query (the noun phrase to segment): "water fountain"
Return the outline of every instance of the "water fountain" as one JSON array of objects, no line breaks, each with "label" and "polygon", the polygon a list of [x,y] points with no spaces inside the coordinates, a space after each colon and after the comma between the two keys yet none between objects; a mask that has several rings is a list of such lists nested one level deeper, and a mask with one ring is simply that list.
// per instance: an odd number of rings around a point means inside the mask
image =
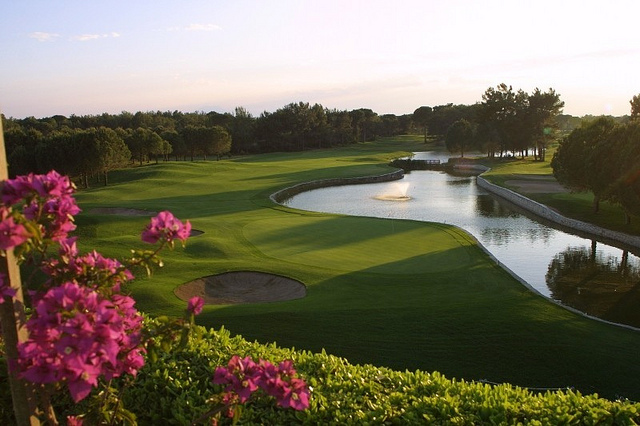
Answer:
[{"label": "water fountain", "polygon": [[409,182],[394,182],[393,187],[394,191],[383,194],[378,195],[372,198],[377,200],[386,201],[407,201],[411,199],[407,194],[410,184]]}]

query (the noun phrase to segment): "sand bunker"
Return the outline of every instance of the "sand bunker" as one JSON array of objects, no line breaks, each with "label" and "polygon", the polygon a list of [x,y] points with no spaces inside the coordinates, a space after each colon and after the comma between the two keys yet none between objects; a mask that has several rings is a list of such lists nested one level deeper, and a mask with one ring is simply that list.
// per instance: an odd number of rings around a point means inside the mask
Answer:
[{"label": "sand bunker", "polygon": [[231,272],[197,279],[179,286],[174,292],[176,296],[185,301],[195,296],[203,297],[205,304],[227,304],[260,303],[291,300],[302,298],[306,296],[306,286],[296,280],[276,275],[258,272],[242,271],[238,272]]},{"label": "sand bunker", "polygon": [[112,208],[109,207],[105,208],[95,208],[88,211],[93,214],[121,215],[122,216],[153,216],[158,213],[139,209],[125,208],[118,208],[116,207]]}]

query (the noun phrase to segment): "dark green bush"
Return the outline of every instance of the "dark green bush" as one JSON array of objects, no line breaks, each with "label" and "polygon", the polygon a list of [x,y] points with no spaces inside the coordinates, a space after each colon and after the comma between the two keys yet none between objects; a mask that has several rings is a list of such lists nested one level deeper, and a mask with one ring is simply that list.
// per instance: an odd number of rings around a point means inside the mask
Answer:
[{"label": "dark green bush", "polygon": [[277,408],[272,400],[264,398],[250,402],[243,412],[242,423],[275,424],[425,424],[542,424],[634,424],[640,420],[640,405],[629,401],[613,401],[569,391],[538,393],[509,385],[492,385],[449,380],[438,373],[412,372],[400,372],[368,365],[359,366],[350,364],[344,359],[323,353],[314,354],[307,352],[248,342],[240,337],[231,337],[228,331],[203,330],[202,339],[194,341],[184,352],[166,356],[155,365],[146,367],[141,373],[134,387],[128,388],[125,394],[125,405],[135,412],[141,424],[188,424],[208,409],[207,398],[221,389],[211,383],[212,372],[217,365],[225,364],[233,354],[276,361],[292,358],[299,373],[312,388],[311,406],[307,411],[299,412]]},{"label": "dark green bush", "polygon": [[[276,407],[275,402],[267,397],[251,400],[243,411],[240,424],[377,424],[401,425],[412,424],[445,424],[458,425],[499,424],[633,425],[640,421],[640,404],[629,401],[610,401],[594,395],[584,395],[570,390],[539,393],[507,384],[497,385],[450,380],[437,373],[401,372],[369,365],[351,365],[344,359],[324,353],[312,353],[249,342],[240,337],[232,337],[225,329],[217,331],[201,329],[201,336],[193,339],[185,350],[172,354],[164,354],[156,363],[145,365],[132,385],[123,386],[123,403],[136,415],[140,425],[188,425],[211,408],[207,400],[222,389],[211,382],[215,367],[226,363],[235,354],[277,362],[284,359],[292,359],[298,372],[312,388],[310,409],[300,412]],[[63,413],[65,409],[79,411],[82,407],[69,405],[66,398],[58,402],[59,412]],[[2,424],[11,424],[5,417],[11,408],[2,407]],[[6,395],[0,395],[3,404]]]}]

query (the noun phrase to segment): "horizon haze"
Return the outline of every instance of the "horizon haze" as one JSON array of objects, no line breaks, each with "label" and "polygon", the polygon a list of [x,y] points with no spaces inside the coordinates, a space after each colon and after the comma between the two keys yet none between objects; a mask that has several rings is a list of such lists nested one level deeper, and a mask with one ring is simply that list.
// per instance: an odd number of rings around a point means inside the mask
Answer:
[{"label": "horizon haze", "polygon": [[422,105],[471,104],[481,101],[485,89],[503,83],[528,92],[553,88],[565,103],[564,114],[621,116],[630,113],[629,100],[639,92],[640,51],[636,27],[640,3],[625,0],[599,1],[443,1],[309,1],[277,0],[268,2],[254,1],[97,1],[63,0],[56,2],[28,0],[18,2],[4,2],[0,16],[0,48],[4,66],[0,68],[0,111],[8,117],[115,114],[125,111],[202,111],[231,112],[240,105],[256,116],[265,111],[273,111],[292,102],[320,103],[327,108],[345,110],[368,108],[380,114],[409,114]]}]

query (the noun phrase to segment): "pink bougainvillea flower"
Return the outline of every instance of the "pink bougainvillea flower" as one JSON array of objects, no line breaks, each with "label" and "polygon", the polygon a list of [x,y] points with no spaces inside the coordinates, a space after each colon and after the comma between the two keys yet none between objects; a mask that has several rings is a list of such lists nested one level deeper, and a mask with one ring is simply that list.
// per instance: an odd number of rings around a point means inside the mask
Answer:
[{"label": "pink bougainvillea flower", "polygon": [[296,410],[303,410],[309,407],[309,390],[304,381],[300,379],[293,378],[287,386],[283,387],[283,393],[277,397],[277,403],[284,408],[292,408]]},{"label": "pink bougainvillea flower", "polygon": [[[73,198],[69,197],[67,198],[51,199],[46,201],[42,207],[40,207],[45,220],[41,221],[42,225],[44,226],[46,235],[55,241],[61,241],[67,238],[68,233],[76,229],[76,226],[73,222],[73,216],[80,212]],[[26,216],[26,208],[25,213]]]},{"label": "pink bougainvillea flower", "polygon": [[72,281],[89,286],[95,286],[99,284],[103,287],[110,288],[116,293],[120,291],[120,286],[124,283],[133,279],[133,274],[121,264],[118,260],[104,257],[99,253],[95,251],[79,256],[74,237],[60,241],[59,259],[51,259],[43,263],[42,270],[51,278],[48,282]]},{"label": "pink bougainvillea flower", "polygon": [[53,170],[45,175],[31,175],[31,182],[33,190],[41,197],[50,197],[63,198],[73,193],[74,188],[68,176],[61,175]]},{"label": "pink bougainvillea flower", "polygon": [[204,301],[201,297],[197,296],[193,296],[188,302],[187,310],[194,315],[199,315],[202,311],[204,305]]},{"label": "pink bougainvillea flower", "polygon": [[65,382],[74,401],[77,402],[85,398],[98,383],[98,378],[102,376],[107,380],[125,373],[134,375],[143,364],[142,354],[144,350],[139,345],[141,341],[142,318],[135,308],[132,298],[119,294],[101,294],[90,288],[71,281],[51,288],[34,300],[33,313],[26,325],[30,338],[18,345],[19,363],[24,378],[35,383]]},{"label": "pink bougainvillea flower", "polygon": [[8,207],[21,201],[31,192],[32,188],[27,176],[18,176],[17,178],[4,181],[0,189],[0,196],[4,205]]},{"label": "pink bougainvillea flower", "polygon": [[242,358],[233,356],[226,367],[218,367],[214,372],[213,384],[227,384],[222,402],[228,405],[246,402],[254,391],[261,389],[269,395],[274,397],[278,405],[284,408],[292,408],[296,410],[303,410],[309,407],[309,400],[310,392],[305,382],[297,377],[291,361],[284,361],[277,367],[265,360],[260,360],[257,364],[249,357]]},{"label": "pink bougainvillea flower", "polygon": [[31,236],[30,234],[24,226],[16,222],[7,209],[3,207],[0,213],[0,250],[8,250],[21,244],[28,240]]},{"label": "pink bougainvillea flower", "polygon": [[[76,227],[72,218],[80,211],[72,195],[74,188],[68,177],[62,176],[54,170],[45,175],[37,175],[31,174],[4,181],[0,187],[0,198],[4,205],[4,209],[17,208],[18,204],[23,203],[21,210],[24,217],[38,227],[44,238],[60,241],[66,239],[69,232],[73,231]],[[2,232],[5,236],[5,243],[7,233],[16,234],[19,229],[13,230],[6,225]],[[16,245],[21,244],[25,239],[13,241],[9,239],[8,243]],[[6,213],[1,219],[7,219]]]},{"label": "pink bougainvillea flower", "polygon": [[219,367],[215,370],[214,375],[213,383],[218,384],[227,384],[226,392],[231,395],[227,395],[227,400],[233,400],[232,395],[237,395],[239,402],[242,403],[246,402],[254,391],[258,389],[257,381],[258,377],[257,372],[257,366],[253,360],[249,357],[241,358],[237,356],[233,356],[229,362],[227,367]]},{"label": "pink bougainvillea flower", "polygon": [[84,424],[83,419],[76,416],[67,416],[67,426],[83,426]]},{"label": "pink bougainvillea flower", "polygon": [[74,257],[78,255],[78,251],[76,243],[78,237],[71,237],[71,238],[60,240],[59,243],[60,246],[59,251],[60,256],[69,258]]},{"label": "pink bougainvillea flower", "polygon": [[74,187],[68,177],[61,175],[55,171],[51,171],[44,175],[36,175],[32,173],[4,181],[0,189],[0,198],[5,205],[9,206],[35,196],[45,199],[50,198],[54,199],[67,200],[71,198],[71,195],[74,191]]},{"label": "pink bougainvillea flower", "polygon": [[142,233],[142,241],[153,244],[159,241],[171,242],[177,239],[184,242],[190,235],[191,229],[191,225],[189,221],[182,223],[179,219],[175,218],[171,212],[167,211],[162,211],[152,218],[150,223]]}]

